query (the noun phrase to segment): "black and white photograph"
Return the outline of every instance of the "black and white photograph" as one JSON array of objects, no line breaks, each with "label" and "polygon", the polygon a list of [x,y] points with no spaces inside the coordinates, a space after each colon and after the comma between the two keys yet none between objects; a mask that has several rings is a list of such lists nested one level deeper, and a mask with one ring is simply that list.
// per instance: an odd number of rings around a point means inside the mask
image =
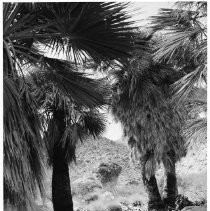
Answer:
[{"label": "black and white photograph", "polygon": [[1,210],[8,211],[207,211],[207,1],[105,1],[90,1],[40,2],[26,1],[2,2],[2,30],[3,34],[2,51],[3,82],[2,147],[2,176],[3,202]]}]

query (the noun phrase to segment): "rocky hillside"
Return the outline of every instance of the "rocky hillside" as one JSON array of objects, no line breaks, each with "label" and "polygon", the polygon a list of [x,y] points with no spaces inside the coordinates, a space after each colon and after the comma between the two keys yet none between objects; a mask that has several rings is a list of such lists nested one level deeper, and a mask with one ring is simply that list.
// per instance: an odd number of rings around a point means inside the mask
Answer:
[{"label": "rocky hillside", "polygon": [[[129,153],[129,149],[125,143],[121,141],[112,141],[103,137],[96,140],[89,139],[78,146],[76,151],[77,159],[76,164],[71,164],[70,169],[71,182],[72,186],[72,191],[75,207],[82,207],[93,206],[89,209],[95,210],[95,206],[102,206],[99,204],[104,204],[104,196],[107,194],[111,194],[109,199],[114,199],[118,202],[133,203],[136,201],[141,201],[141,203],[146,203],[147,198],[142,184],[140,170],[138,164],[133,164],[130,160]],[[204,145],[198,148],[189,150],[188,155],[177,164],[177,175],[179,188],[179,192],[187,196],[192,200],[199,200],[206,197],[206,179],[207,181],[206,172],[206,149]],[[118,182],[115,187],[103,188],[96,178],[95,173],[98,167],[103,162],[109,163],[114,162],[122,167],[122,171],[118,179]],[[46,184],[47,196],[44,203],[48,210],[52,210],[51,197],[51,170],[47,170]],[[163,173],[161,165],[157,172],[157,178],[161,190],[163,183],[162,177]]]}]

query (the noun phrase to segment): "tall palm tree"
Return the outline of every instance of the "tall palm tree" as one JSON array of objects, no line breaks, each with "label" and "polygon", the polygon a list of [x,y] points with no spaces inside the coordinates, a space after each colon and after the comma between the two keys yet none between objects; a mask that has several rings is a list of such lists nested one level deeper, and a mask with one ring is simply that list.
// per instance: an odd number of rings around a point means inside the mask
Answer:
[{"label": "tall palm tree", "polygon": [[[176,183],[175,164],[180,157],[184,155],[184,141],[181,134],[182,119],[180,113],[181,111],[172,107],[169,102],[171,97],[171,94],[169,88],[172,83],[180,78],[179,74],[171,66],[164,63],[158,63],[153,61],[153,54],[155,42],[152,38],[141,33],[138,35],[141,39],[139,40],[145,40],[145,50],[143,54],[137,50],[133,53],[133,57],[127,62],[127,66],[115,72],[116,79],[113,89],[112,111],[114,115],[122,124],[124,128],[125,135],[129,137],[130,143],[132,140],[136,142],[136,146],[140,154],[140,159],[142,170],[142,179],[148,193],[149,198],[148,207],[149,210],[160,210],[165,209],[165,205],[174,207],[176,192]],[[163,201],[160,195],[157,184],[155,174],[156,166],[161,162],[163,162],[166,174],[166,183]]]},{"label": "tall palm tree", "polygon": [[[164,38],[160,42],[156,52],[155,53],[155,57],[156,61],[164,61],[173,66],[178,70],[183,72],[183,76],[171,86],[173,92],[172,105],[178,106],[184,102],[192,105],[189,107],[189,113],[195,112],[195,109],[206,114],[207,103],[205,91],[207,86],[207,2],[198,2],[177,2],[174,9],[161,9],[158,15],[152,17],[153,30],[156,32],[164,32]],[[189,120],[189,121],[184,132],[188,138],[192,138],[192,133],[194,137],[199,137],[199,139],[206,140],[207,121],[206,115],[200,119],[200,117]],[[199,93],[204,93],[201,103],[197,97],[202,95]]]},{"label": "tall palm tree", "polygon": [[[34,99],[34,92],[32,93],[29,86],[26,82],[26,76],[32,67],[36,67],[38,70],[47,71],[57,87],[65,93],[67,92],[75,102],[84,106],[93,107],[101,102],[99,95],[89,91],[89,86],[83,84],[84,77],[79,73],[72,72],[69,64],[69,60],[79,63],[91,58],[98,63],[102,61],[110,60],[114,59],[120,62],[125,57],[129,56],[129,53],[132,49],[132,29],[131,22],[128,21],[129,17],[125,11],[126,4],[116,3],[90,3],[70,2],[68,3],[4,3],[3,20],[4,94],[4,195],[5,203],[9,203],[15,206],[21,206],[20,210],[33,210],[28,205],[32,206],[33,197],[37,184],[42,191],[42,151],[43,147],[41,133],[43,128],[40,121],[37,103]],[[49,52],[57,53],[64,57],[64,60],[51,58],[43,51],[46,47]],[[65,79],[65,74],[70,74],[67,81]]]}]

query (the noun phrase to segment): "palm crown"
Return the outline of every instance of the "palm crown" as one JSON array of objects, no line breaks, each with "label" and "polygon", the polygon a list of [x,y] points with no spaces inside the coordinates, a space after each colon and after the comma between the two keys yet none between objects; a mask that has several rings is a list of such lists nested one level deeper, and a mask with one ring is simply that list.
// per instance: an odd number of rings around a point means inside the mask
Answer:
[{"label": "palm crown", "polygon": [[[91,135],[95,137],[104,131],[105,127],[105,119],[103,115],[99,113],[99,108],[103,108],[103,106],[107,104],[111,93],[108,87],[103,79],[98,80],[89,78],[82,73],[81,74],[77,73],[77,77],[73,77],[75,72],[66,71],[61,81],[54,79],[59,79],[59,77],[47,77],[53,73],[46,71],[40,71],[34,70],[29,76],[27,81],[37,102],[39,102],[39,110],[43,110],[42,115],[45,127],[45,137],[50,161],[52,158],[53,148],[58,140],[59,128],[57,124],[58,115],[62,115],[65,122],[65,127],[62,134],[61,140],[59,140],[59,144],[63,145],[64,150],[67,156],[68,163],[75,159],[75,148],[79,139],[82,141],[86,136]],[[76,95],[71,91],[78,90]],[[83,96],[88,99],[82,99]],[[70,81],[74,78],[73,82]]]},{"label": "palm crown", "polygon": [[191,2],[185,3],[179,2],[181,3],[177,3],[177,9],[162,9],[158,16],[153,16],[152,19],[153,29],[156,31],[165,31],[165,38],[160,41],[157,51],[155,53],[155,60],[163,60],[174,65],[179,71],[181,70],[185,75],[173,85],[174,93],[174,102],[178,103],[186,99],[188,95],[195,85],[206,84],[207,68],[207,37],[206,33],[207,29],[206,24],[206,16],[207,2]]},{"label": "palm crown", "polygon": [[157,50],[155,51],[154,58],[158,61],[164,61],[170,64],[184,75],[172,85],[171,88],[173,92],[173,96],[171,102],[174,106],[180,106],[183,102],[187,103],[190,117],[192,113],[205,114],[204,117],[196,116],[196,118],[190,118],[184,129],[184,134],[190,141],[198,138],[202,141],[206,140],[207,121],[206,117],[207,105],[207,96],[206,92],[207,82],[207,22],[206,18],[207,16],[207,2],[178,2],[176,5],[176,9],[162,9],[158,15],[152,17],[153,31],[164,31],[164,38],[159,43]]},{"label": "palm crown", "polygon": [[[116,71],[116,82],[113,88],[113,94],[112,111],[114,115],[124,126],[125,135],[129,137],[134,137],[138,140],[137,142],[138,150],[142,155],[151,149],[154,153],[152,166],[154,166],[155,162],[161,162],[162,157],[167,156],[166,153],[171,149],[175,150],[177,159],[184,155],[184,141],[181,135],[181,128],[184,122],[182,118],[184,110],[177,109],[173,109],[169,102],[170,102],[171,94],[169,90],[170,85],[180,77],[180,74],[176,72],[173,67],[162,62],[157,63],[153,61],[152,54],[154,47],[155,39],[146,39],[149,37],[140,33],[139,35],[143,41],[143,39],[148,40],[145,45],[147,49],[143,55],[137,51],[129,61],[128,66],[120,70]],[[154,173],[154,168],[153,169],[152,173]]]}]

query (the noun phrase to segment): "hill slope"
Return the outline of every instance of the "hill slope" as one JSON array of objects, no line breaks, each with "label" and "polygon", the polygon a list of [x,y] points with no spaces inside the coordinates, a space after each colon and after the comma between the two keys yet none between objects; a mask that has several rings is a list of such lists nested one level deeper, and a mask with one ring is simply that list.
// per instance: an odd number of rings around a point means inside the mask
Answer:
[{"label": "hill slope", "polygon": [[[120,201],[125,200],[129,202],[137,201],[138,200],[145,203],[147,199],[145,191],[142,184],[140,170],[138,165],[134,165],[130,162],[129,153],[129,149],[125,142],[120,142],[112,141],[103,137],[96,140],[92,139],[88,139],[77,147],[76,154],[77,160],[76,164],[71,164],[70,169],[70,174],[75,206],[84,206],[85,196],[79,196],[77,189],[78,189],[78,183],[84,183],[95,179],[94,171],[95,171],[101,162],[114,162],[122,166],[122,171],[119,177],[117,185],[114,190],[107,190],[111,192],[115,192],[116,196]],[[186,157],[181,160],[177,165],[177,174],[179,190],[180,193],[188,196],[192,200],[199,200],[203,197],[206,198],[206,179],[207,181],[206,172],[206,150],[205,146],[200,146],[199,149],[194,149],[189,151]],[[46,179],[47,195],[46,205],[47,205],[51,211],[52,205],[50,201],[51,195],[51,170],[48,170]],[[163,183],[163,171],[161,165],[156,174],[159,185],[161,190]],[[104,189],[100,194],[105,191]],[[91,193],[93,196],[94,192]]]}]

